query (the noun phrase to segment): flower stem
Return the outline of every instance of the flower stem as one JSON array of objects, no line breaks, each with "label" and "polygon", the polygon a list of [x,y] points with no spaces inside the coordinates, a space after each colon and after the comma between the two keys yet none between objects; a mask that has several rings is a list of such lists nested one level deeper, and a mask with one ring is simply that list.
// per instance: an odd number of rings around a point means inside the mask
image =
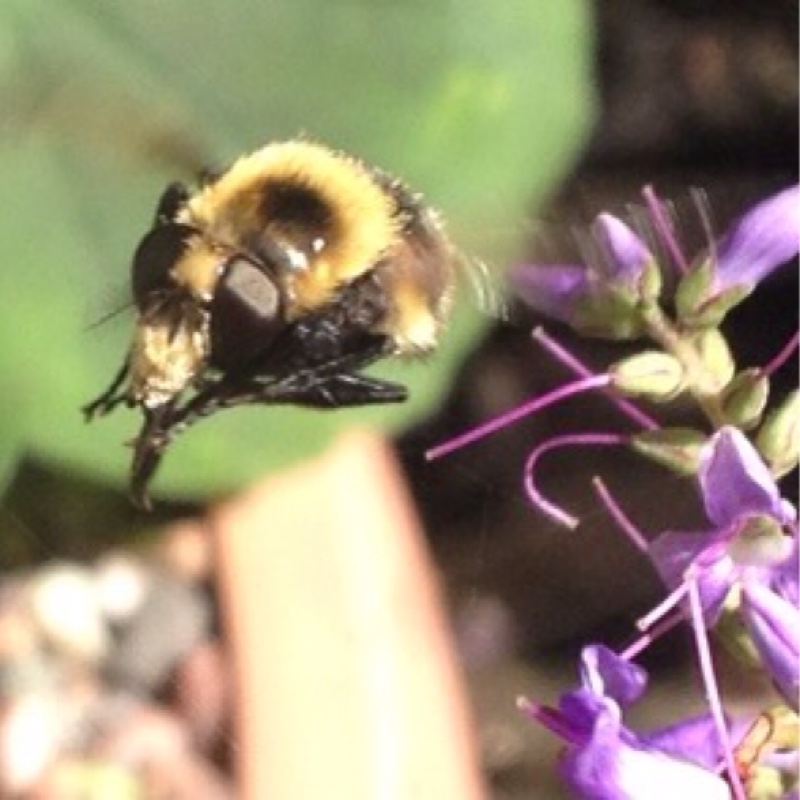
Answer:
[{"label": "flower stem", "polygon": [[685,371],[687,378],[687,389],[715,429],[724,426],[725,420],[717,396],[705,393],[700,388],[705,367],[695,346],[677,330],[674,324],[658,306],[651,305],[641,311],[647,328],[648,335],[667,352],[679,360]]}]

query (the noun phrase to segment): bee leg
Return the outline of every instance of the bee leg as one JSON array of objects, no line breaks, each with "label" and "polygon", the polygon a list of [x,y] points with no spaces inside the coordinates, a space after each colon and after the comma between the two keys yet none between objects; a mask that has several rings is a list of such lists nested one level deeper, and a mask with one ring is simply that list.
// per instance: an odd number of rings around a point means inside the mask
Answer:
[{"label": "bee leg", "polygon": [[160,464],[164,451],[173,438],[173,423],[172,419],[175,409],[175,400],[152,409],[145,409],[145,420],[142,428],[134,443],[134,454],[131,470],[130,496],[133,503],[139,508],[147,511],[151,510],[151,502],[148,493],[148,486]]},{"label": "bee leg", "polygon": [[241,403],[288,404],[320,409],[352,407],[403,402],[407,399],[407,389],[402,385],[355,373],[340,373],[334,375],[300,382],[288,380],[274,385],[264,386],[262,392],[255,392],[248,396],[240,395],[236,400]]},{"label": "bee leg", "polygon": [[127,392],[119,391],[128,376],[129,368],[129,362],[127,357],[107,390],[94,400],[83,406],[81,410],[87,422],[91,421],[96,416],[105,416],[121,404],[128,401]]},{"label": "bee leg", "polygon": [[[200,420],[220,410],[247,404],[296,405],[319,409],[402,402],[407,399],[407,389],[402,385],[362,375],[356,371],[383,357],[386,353],[387,345],[385,337],[371,336],[358,349],[326,362],[276,379],[269,380],[251,375],[227,376],[202,386],[197,393],[180,408],[173,403],[169,405],[169,411],[146,423],[137,441],[137,454],[141,449],[141,456],[135,460],[134,474],[144,476],[143,486],[155,470],[165,448],[175,437]],[[152,415],[164,407],[147,412]]]}]

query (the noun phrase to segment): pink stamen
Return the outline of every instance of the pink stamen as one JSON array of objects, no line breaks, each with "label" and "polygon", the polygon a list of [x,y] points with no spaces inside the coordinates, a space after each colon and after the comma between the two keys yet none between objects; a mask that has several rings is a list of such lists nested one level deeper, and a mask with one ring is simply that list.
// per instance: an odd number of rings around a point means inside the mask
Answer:
[{"label": "pink stamen", "polygon": [[678,269],[682,274],[686,274],[689,270],[688,264],[681,250],[673,233],[672,227],[665,214],[663,204],[651,186],[647,186],[643,189],[642,194],[655,226],[656,230]]},{"label": "pink stamen", "polygon": [[[588,377],[594,374],[592,370],[552,337],[541,327],[537,327],[532,334],[533,338],[557,360],[564,364],[579,377]],[[607,390],[604,394],[631,420],[646,430],[655,430],[661,427],[658,422],[637,407],[634,403]]]},{"label": "pink stamen", "polygon": [[618,526],[635,546],[642,552],[646,552],[648,548],[648,542],[641,532],[628,517],[600,477],[595,476],[592,481],[595,490],[606,509]]},{"label": "pink stamen", "polygon": [[527,461],[524,472],[524,488],[531,502],[541,511],[552,519],[568,528],[573,529],[579,525],[579,519],[545,498],[536,485],[535,478],[535,472],[539,459],[547,452],[564,447],[594,445],[606,446],[624,444],[628,438],[619,434],[586,433],[584,434],[570,434],[554,437],[544,442],[534,449]]},{"label": "pink stamen", "polygon": [[687,593],[687,587],[685,583],[682,583],[674,590],[659,604],[636,622],[636,628],[641,631],[645,631],[651,628],[670,611],[683,601]]},{"label": "pink stamen", "polygon": [[686,577],[691,617],[699,663],[710,711],[715,724],[728,773],[728,778],[736,800],[746,800],[746,795],[740,779],[716,679],[705,623],[696,570],[689,568]]},{"label": "pink stamen", "polygon": [[769,377],[781,368],[797,349],[800,344],[800,330],[794,334],[781,349],[778,354],[771,359],[760,371],[761,375],[765,377]]},{"label": "pink stamen", "polygon": [[578,736],[574,729],[564,723],[562,714],[558,710],[547,707],[523,697],[519,697],[516,702],[517,708],[529,717],[539,723],[564,741],[573,744],[580,744],[585,740]]},{"label": "pink stamen", "polygon": [[683,613],[679,611],[671,616],[666,617],[658,622],[629,645],[619,656],[628,661],[632,660],[659,638],[685,620]]},{"label": "pink stamen", "polygon": [[604,387],[609,385],[611,378],[607,375],[596,375],[562,386],[551,392],[536,397],[519,407],[427,451],[426,456],[427,460],[431,461],[455,451],[515,422],[520,419],[574,395]]}]

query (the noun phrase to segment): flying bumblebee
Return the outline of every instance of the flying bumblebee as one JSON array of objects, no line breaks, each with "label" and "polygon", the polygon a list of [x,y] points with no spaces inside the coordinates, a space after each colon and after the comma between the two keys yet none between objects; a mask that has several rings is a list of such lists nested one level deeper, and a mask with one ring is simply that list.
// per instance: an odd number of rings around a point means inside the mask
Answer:
[{"label": "flying bumblebee", "polygon": [[147,486],[172,438],[193,423],[219,410],[245,404],[289,404],[321,409],[405,401],[406,387],[363,374],[364,368],[387,356],[415,356],[432,351],[448,312],[454,280],[454,251],[435,212],[401,182],[355,158],[306,140],[268,144],[192,190],[180,183],[169,185],[159,201],[153,225],[134,253],[131,278],[136,320],[132,343],[123,364],[109,388],[83,409],[87,419],[107,414],[121,404],[142,409],[144,422],[134,444],[131,485],[134,502],[148,506]]}]

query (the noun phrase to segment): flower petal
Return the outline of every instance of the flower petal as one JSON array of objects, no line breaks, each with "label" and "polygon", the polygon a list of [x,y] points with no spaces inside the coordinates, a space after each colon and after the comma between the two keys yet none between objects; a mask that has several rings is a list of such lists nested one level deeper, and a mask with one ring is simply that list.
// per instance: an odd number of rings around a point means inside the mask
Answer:
[{"label": "flower petal", "polygon": [[589,290],[588,273],[583,267],[575,265],[545,265],[535,264],[518,266],[510,271],[509,279],[513,289],[524,302],[536,310],[554,319],[568,323],[572,318],[576,302],[587,294]]},{"label": "flower petal", "polygon": [[667,531],[655,538],[648,547],[648,554],[665,585],[674,592],[684,581],[687,571],[692,564],[697,564],[697,581],[704,615],[710,624],[715,621],[738,574],[735,564],[727,554],[724,541],[720,541],[718,530],[696,532]]},{"label": "flower petal", "polygon": [[560,770],[565,781],[578,797],[600,800],[672,800],[676,797],[727,800],[731,794],[726,783],[713,772],[687,761],[672,758],[661,752],[633,746],[626,741],[626,730],[615,713],[613,706],[609,706],[597,719],[591,740],[584,746],[570,747],[560,765]]},{"label": "flower petal", "polygon": [[736,285],[755,285],[775,268],[793,258],[800,248],[800,186],[793,186],[758,204],[741,218],[728,232],[719,245],[714,288],[719,292]]},{"label": "flower petal", "polygon": [[581,678],[583,686],[601,697],[611,698],[623,707],[635,702],[641,695],[646,687],[647,679],[646,671],[639,666],[622,658],[604,645],[592,645],[583,648],[581,655]]},{"label": "flower petal", "polygon": [[800,684],[800,610],[780,596],[758,582],[748,581],[742,588],[742,617],[757,649],[776,686],[789,704],[796,709]]},{"label": "flower petal", "polygon": [[694,763],[709,769],[716,768],[720,760],[720,748],[714,720],[710,713],[705,713],[640,736],[640,740],[648,747],[678,758],[689,759]]},{"label": "flower petal", "polygon": [[633,285],[640,279],[647,264],[653,260],[653,256],[643,242],[622,220],[608,213],[602,213],[595,219],[594,228],[596,234],[606,247],[611,258],[606,266],[606,277],[612,282]]},{"label": "flower petal", "polygon": [[765,514],[772,516],[782,523],[790,521],[788,509],[781,500],[778,488],[773,477],[752,444],[737,428],[726,426],[718,431],[701,450],[699,477],[706,512],[710,520],[721,528],[728,528],[746,515]]}]

